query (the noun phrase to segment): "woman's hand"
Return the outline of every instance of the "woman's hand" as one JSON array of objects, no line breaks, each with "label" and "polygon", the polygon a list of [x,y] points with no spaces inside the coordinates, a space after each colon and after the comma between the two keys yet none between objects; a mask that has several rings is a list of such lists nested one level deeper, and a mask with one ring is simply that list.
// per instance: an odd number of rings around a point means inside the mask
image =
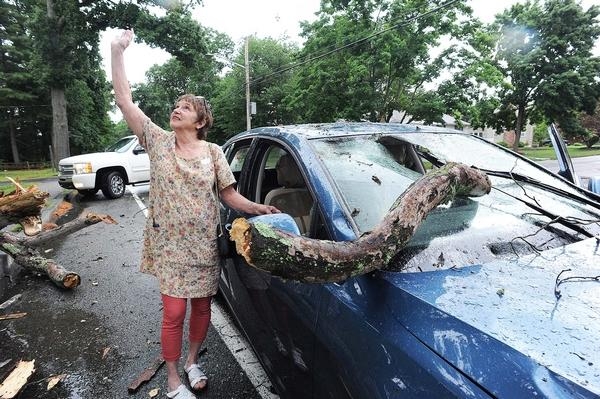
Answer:
[{"label": "woman's hand", "polygon": [[134,34],[132,30],[125,30],[121,32],[121,34],[117,36],[112,40],[111,44],[111,48],[113,49],[117,49],[123,51],[129,46],[133,38]]},{"label": "woman's hand", "polygon": [[257,204],[257,210],[256,214],[260,215],[267,214],[281,213],[281,211],[275,207],[271,205]]},{"label": "woman's hand", "polygon": [[240,194],[235,190],[233,184],[219,191],[221,200],[230,207],[238,211],[244,212],[249,214],[260,215],[266,214],[281,213],[281,211],[272,205],[268,205],[252,202]]}]

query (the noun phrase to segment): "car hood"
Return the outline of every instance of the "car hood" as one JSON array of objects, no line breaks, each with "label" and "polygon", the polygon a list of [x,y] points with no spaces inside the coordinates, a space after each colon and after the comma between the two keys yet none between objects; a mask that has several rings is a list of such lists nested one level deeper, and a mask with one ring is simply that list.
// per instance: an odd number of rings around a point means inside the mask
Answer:
[{"label": "car hood", "polygon": [[562,397],[565,392],[578,392],[578,397],[595,397],[600,394],[600,358],[597,351],[600,340],[600,281],[596,277],[600,275],[600,250],[598,240],[593,238],[573,244],[513,260],[499,260],[479,265],[422,273],[401,273],[383,272],[378,275],[400,291],[401,300],[396,303],[392,302],[390,311],[399,322],[440,356],[494,394],[503,397],[514,397],[516,383],[524,396]]},{"label": "car hood", "polygon": [[59,164],[72,164],[82,162],[92,162],[105,163],[114,159],[118,159],[123,157],[123,153],[111,152],[99,152],[95,153],[82,154],[61,159]]}]

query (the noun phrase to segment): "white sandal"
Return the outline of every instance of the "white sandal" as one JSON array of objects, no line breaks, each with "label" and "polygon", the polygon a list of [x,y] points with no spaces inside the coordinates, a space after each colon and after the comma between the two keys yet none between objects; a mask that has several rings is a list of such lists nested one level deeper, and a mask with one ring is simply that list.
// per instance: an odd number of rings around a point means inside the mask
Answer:
[{"label": "white sandal", "polygon": [[198,391],[205,389],[207,385],[206,383],[202,388],[196,389],[195,385],[203,381],[208,381],[207,377],[198,364],[191,364],[186,370],[188,377],[189,382],[192,389]]},{"label": "white sandal", "polygon": [[169,392],[166,394],[168,398],[177,399],[197,399],[197,398],[190,390],[189,391],[185,385],[182,384],[178,386],[176,390]]}]

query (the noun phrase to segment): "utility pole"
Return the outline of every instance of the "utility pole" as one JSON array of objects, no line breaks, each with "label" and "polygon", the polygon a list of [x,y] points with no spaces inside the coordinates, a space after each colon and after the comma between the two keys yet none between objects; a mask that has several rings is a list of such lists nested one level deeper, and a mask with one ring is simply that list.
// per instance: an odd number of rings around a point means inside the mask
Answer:
[{"label": "utility pole", "polygon": [[247,130],[251,130],[251,119],[250,98],[250,85],[249,62],[249,54],[248,50],[249,40],[249,35],[245,39],[245,70],[246,92],[246,124]]}]

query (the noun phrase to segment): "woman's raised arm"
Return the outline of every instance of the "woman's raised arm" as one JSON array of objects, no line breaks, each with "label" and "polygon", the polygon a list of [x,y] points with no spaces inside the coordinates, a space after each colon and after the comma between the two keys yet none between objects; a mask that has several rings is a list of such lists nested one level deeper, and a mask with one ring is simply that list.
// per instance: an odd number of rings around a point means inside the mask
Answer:
[{"label": "woman's raised arm", "polygon": [[122,113],[125,120],[129,127],[140,140],[142,139],[143,122],[148,118],[133,101],[130,86],[126,76],[124,62],[124,52],[131,42],[133,38],[133,30],[124,30],[119,36],[115,37],[111,43],[111,60],[112,82],[115,94],[116,103]]}]

